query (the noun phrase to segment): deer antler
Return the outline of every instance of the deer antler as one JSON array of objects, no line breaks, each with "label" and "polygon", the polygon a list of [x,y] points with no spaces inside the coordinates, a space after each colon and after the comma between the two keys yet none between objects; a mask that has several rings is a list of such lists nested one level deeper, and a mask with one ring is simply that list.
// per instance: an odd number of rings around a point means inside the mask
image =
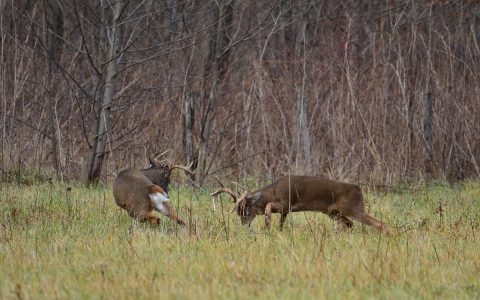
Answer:
[{"label": "deer antler", "polygon": [[158,154],[154,154],[154,155],[148,158],[149,163],[154,166],[160,165],[161,164],[165,162],[169,163],[167,158],[164,158],[160,160],[158,160],[159,157],[163,157],[164,155],[170,151],[171,150],[167,150],[162,153]]},{"label": "deer antler", "polygon": [[194,173],[194,171],[191,171],[190,167],[191,168],[193,164],[193,162],[191,162],[188,166],[174,165],[173,164],[170,168],[170,172],[174,169],[176,168],[181,169],[188,173],[188,174],[193,175]]},{"label": "deer antler", "polygon": [[169,149],[165,151],[164,152],[159,154],[154,157],[154,159],[158,159],[156,158],[163,156],[171,150]]},{"label": "deer antler", "polygon": [[239,187],[244,190],[248,190],[248,189],[237,182],[235,182],[235,181],[231,183],[235,184],[237,188]]},{"label": "deer antler", "polygon": [[237,203],[239,198],[237,194],[236,194],[228,188],[224,186],[225,185],[221,182],[217,176],[215,176],[216,181],[219,183],[220,187],[220,189],[215,192],[210,195],[214,197],[215,197],[221,194],[222,193],[226,193],[230,195]]},{"label": "deer antler", "polygon": [[249,192],[245,192],[241,194],[242,195],[238,197],[236,203],[235,203],[233,208],[231,212],[232,213],[236,211],[239,205],[240,205],[245,202],[245,198],[248,193]]}]

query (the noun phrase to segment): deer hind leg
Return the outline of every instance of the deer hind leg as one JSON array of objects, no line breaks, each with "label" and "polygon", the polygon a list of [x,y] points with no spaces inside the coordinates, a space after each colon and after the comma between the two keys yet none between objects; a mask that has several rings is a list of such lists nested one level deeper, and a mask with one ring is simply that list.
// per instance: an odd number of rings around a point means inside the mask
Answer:
[{"label": "deer hind leg", "polygon": [[151,193],[149,195],[153,208],[154,209],[159,212],[181,225],[187,224],[180,218],[176,214],[173,208],[171,207],[169,199],[160,187],[154,185],[148,189]]},{"label": "deer hind leg", "polygon": [[328,211],[327,214],[331,219],[335,221],[339,224],[344,228],[348,229],[353,227],[353,222],[349,219],[346,217],[342,215],[337,211],[335,210],[330,210],[332,211]]},{"label": "deer hind leg", "polygon": [[144,221],[148,221],[153,225],[159,225],[160,221],[160,219],[156,216],[152,213],[154,212],[150,212],[146,217],[146,220]]},{"label": "deer hind leg", "polygon": [[265,226],[268,230],[270,228],[271,220],[272,206],[272,202],[268,202],[265,209]]},{"label": "deer hind leg", "polygon": [[180,225],[184,225],[186,224],[181,218],[177,216],[174,210],[171,206],[169,202],[170,201],[162,201],[164,202],[154,203],[154,209],[166,216],[170,219],[176,222]]},{"label": "deer hind leg", "polygon": [[164,202],[162,203],[166,211],[166,212],[161,211],[161,213],[165,215],[172,220],[177,222],[177,224],[182,225],[186,225],[186,223],[179,217],[177,215],[172,207],[171,207],[169,202]]},{"label": "deer hind leg", "polygon": [[337,209],[341,215],[348,217],[366,225],[372,226],[373,227],[380,231],[386,229],[385,225],[380,221],[372,217],[365,212],[364,205],[364,201],[362,196],[355,198],[342,198],[337,204]]},{"label": "deer hind leg", "polygon": [[137,215],[133,214],[133,217],[131,213],[131,216],[134,218],[140,221],[141,222],[149,222],[153,225],[159,225],[160,221],[160,219],[156,216],[153,214],[153,210],[148,212]]},{"label": "deer hind leg", "polygon": [[352,218],[355,220],[360,222],[366,225],[372,226],[373,227],[380,231],[382,231],[386,229],[386,226],[380,221],[372,217],[365,212],[363,212],[358,214],[350,216]]}]

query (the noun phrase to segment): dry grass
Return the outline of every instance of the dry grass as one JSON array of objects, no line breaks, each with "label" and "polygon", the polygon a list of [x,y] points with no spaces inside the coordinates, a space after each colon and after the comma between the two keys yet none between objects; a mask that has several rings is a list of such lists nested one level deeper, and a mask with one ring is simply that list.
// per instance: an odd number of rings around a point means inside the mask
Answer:
[{"label": "dry grass", "polygon": [[[76,185],[69,193],[64,184],[39,184],[27,187],[10,185],[1,187],[0,268],[0,298],[4,299],[141,298],[210,299],[214,298],[235,299],[313,299],[378,298],[385,299],[440,298],[471,299],[480,297],[480,244],[477,239],[480,232],[480,184],[476,181],[449,188],[432,187],[424,191],[413,193],[366,194],[372,215],[382,218],[390,226],[390,235],[380,234],[357,224],[352,231],[338,232],[326,216],[313,213],[290,214],[285,232],[278,232],[278,216],[274,220],[274,227],[269,231],[263,230],[263,220],[257,219],[250,229],[242,227],[235,216],[221,213],[221,206],[217,205],[217,212],[211,211],[211,202],[206,192],[196,193],[187,188],[172,190],[171,195],[182,216],[190,222],[188,228],[178,228],[165,219],[159,228],[133,222],[125,213],[115,207],[109,188],[90,189]],[[226,212],[231,206],[230,199],[223,198],[223,208]]]}]

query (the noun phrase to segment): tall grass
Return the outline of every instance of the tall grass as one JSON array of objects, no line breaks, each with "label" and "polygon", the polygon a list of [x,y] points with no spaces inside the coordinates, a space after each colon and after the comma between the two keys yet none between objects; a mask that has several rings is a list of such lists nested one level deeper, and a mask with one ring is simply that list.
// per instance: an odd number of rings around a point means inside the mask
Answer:
[{"label": "tall grass", "polygon": [[42,183],[31,186],[2,185],[0,195],[0,299],[141,298],[210,299],[214,298],[273,299],[346,299],[380,298],[384,299],[439,298],[471,299],[480,297],[480,242],[480,182],[472,182],[452,187],[432,186],[423,191],[390,193],[367,193],[366,197],[371,214],[382,219],[390,228],[390,234],[379,234],[358,224],[350,231],[339,231],[325,215],[314,213],[292,213],[283,232],[278,231],[278,217],[274,218],[274,226],[269,230],[263,229],[263,220],[257,218],[250,228],[242,227],[236,216],[227,214],[232,204],[225,197],[213,212],[208,194],[185,188],[171,190],[171,197],[180,215],[187,220],[188,226],[181,228],[164,218],[159,227],[136,223],[115,206],[110,189],[102,187],[91,189],[76,185],[69,191],[68,185]]}]

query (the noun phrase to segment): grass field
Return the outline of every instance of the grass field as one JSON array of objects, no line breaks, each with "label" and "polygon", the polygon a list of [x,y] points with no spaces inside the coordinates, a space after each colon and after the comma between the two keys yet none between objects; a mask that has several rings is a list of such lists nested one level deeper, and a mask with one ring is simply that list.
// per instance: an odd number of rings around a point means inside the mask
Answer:
[{"label": "grass field", "polygon": [[89,188],[79,185],[41,183],[29,186],[1,185],[0,194],[0,299],[133,299],[137,298],[186,299],[391,299],[480,299],[480,182],[468,182],[451,187],[433,186],[417,192],[407,191],[392,193],[365,193],[370,214],[383,220],[389,227],[389,234],[380,234],[357,223],[352,231],[339,231],[325,215],[317,213],[290,213],[284,232],[278,232],[279,216],[275,215],[271,230],[263,229],[263,218],[257,218],[250,228],[242,227],[238,217],[226,213],[233,206],[228,197],[217,203],[217,212],[213,211],[208,191],[196,192],[190,188],[172,189],[170,194],[179,214],[190,224],[182,229],[165,218],[159,227],[134,222],[121,210],[115,206],[110,188]]}]

